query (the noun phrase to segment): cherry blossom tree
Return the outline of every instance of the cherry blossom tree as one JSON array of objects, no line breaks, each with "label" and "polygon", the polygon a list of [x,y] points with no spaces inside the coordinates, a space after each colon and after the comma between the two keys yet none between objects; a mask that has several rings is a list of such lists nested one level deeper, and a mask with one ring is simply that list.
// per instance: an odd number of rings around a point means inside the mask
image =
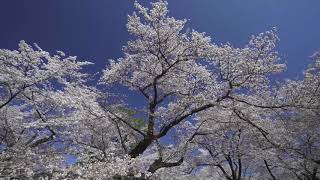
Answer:
[{"label": "cherry blossom tree", "polygon": [[[260,126],[261,122],[256,117],[264,114],[270,109],[283,107],[276,101],[271,100],[267,101],[263,98],[272,95],[269,86],[268,75],[281,72],[285,66],[278,62],[279,58],[274,49],[278,39],[274,30],[268,31],[252,38],[247,46],[243,48],[236,48],[229,44],[219,47],[211,42],[211,38],[194,30],[189,33],[185,27],[186,20],[177,20],[168,16],[167,2],[160,1],[152,4],[151,11],[135,2],[138,13],[128,16],[127,30],[137,38],[130,41],[124,48],[124,57],[117,60],[110,60],[110,66],[105,70],[101,81],[107,85],[118,83],[140,93],[148,104],[145,109],[147,128],[143,131],[132,128],[140,137],[140,141],[131,148],[128,153],[132,158],[136,158],[155,145],[158,146],[158,157],[150,166],[149,171],[153,173],[162,168],[178,166],[182,164],[188,148],[189,141],[194,131],[205,120],[196,118],[196,114],[216,112],[222,116],[231,112],[242,121],[250,124],[251,128],[258,130],[263,136],[267,137],[267,132]],[[173,150],[169,150],[171,146],[163,145],[162,139],[171,135],[174,139]],[[120,119],[130,126],[130,122],[125,119]]]},{"label": "cherry blossom tree", "polygon": [[[275,28],[251,37],[245,47],[235,47],[229,43],[222,45],[216,45],[207,34],[191,30],[186,25],[188,20],[178,20],[170,16],[167,2],[161,0],[151,4],[151,10],[135,2],[136,11],[128,17],[127,29],[133,38],[123,47],[123,57],[115,60],[111,60],[103,72],[98,84],[89,86],[89,80],[97,77],[84,73],[83,67],[93,63],[78,61],[76,57],[68,57],[59,50],[54,56],[43,50],[37,45],[31,46],[21,40],[18,50],[0,49],[0,177],[30,179],[44,178],[53,179],[219,179],[233,180],[256,179],[304,179],[317,180],[320,175],[320,126],[319,122],[320,98],[320,55],[316,52],[312,57],[315,61],[305,70],[303,80],[276,80],[273,74],[280,73],[286,68],[276,50],[276,45],[279,39]],[[126,99],[109,90],[110,87],[125,88],[140,95],[142,108],[131,107]],[[74,164],[67,163],[66,158],[71,155],[76,159]]]},{"label": "cherry blossom tree", "polygon": [[[57,151],[55,146],[64,141],[60,138],[61,128],[71,120],[69,118],[75,107],[67,102],[67,98],[71,96],[67,89],[74,87],[80,88],[82,85],[87,75],[80,72],[82,66],[91,64],[87,62],[77,62],[75,57],[66,57],[62,51],[53,56],[42,50],[39,46],[35,45],[36,49],[26,43],[22,40],[19,44],[19,50],[15,51],[0,49],[0,97],[0,143],[1,147],[0,156],[1,161],[0,166],[1,175],[15,177],[15,175],[28,176],[32,176],[39,172],[43,173],[46,168],[53,170],[62,166],[64,156],[63,152]],[[76,101],[74,97],[71,97]]]},{"label": "cherry blossom tree", "polygon": [[319,53],[315,53],[313,57],[314,61],[304,72],[304,78],[301,80],[289,80],[280,92],[286,97],[286,103],[292,105],[281,112],[278,112],[280,122],[278,122],[278,129],[276,134],[278,147],[278,158],[276,162],[281,165],[277,165],[287,169],[296,176],[297,179],[320,179],[320,175],[319,170],[320,166],[319,162],[319,144],[320,140],[319,131],[319,112],[320,107],[319,100],[319,82],[320,78],[319,69]]}]

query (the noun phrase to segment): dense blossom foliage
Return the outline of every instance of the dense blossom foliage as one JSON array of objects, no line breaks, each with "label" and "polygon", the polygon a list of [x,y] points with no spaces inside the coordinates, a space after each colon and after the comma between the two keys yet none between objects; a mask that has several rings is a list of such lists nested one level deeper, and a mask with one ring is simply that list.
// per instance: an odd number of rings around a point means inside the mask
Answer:
[{"label": "dense blossom foliage", "polygon": [[[275,50],[278,39],[276,28],[252,37],[245,47],[235,47],[230,44],[218,45],[212,42],[209,36],[186,27],[187,20],[178,20],[169,16],[166,1],[157,1],[149,9],[135,2],[136,12],[128,16],[127,30],[134,37],[123,48],[124,57],[111,61],[104,70],[97,86],[92,86],[90,75],[85,73],[82,68],[93,63],[78,61],[76,57],[67,57],[64,53],[59,51],[54,56],[43,50],[37,45],[31,46],[21,40],[18,51],[0,49],[0,178],[45,179],[216,179],[236,180],[249,179],[320,179],[320,53],[316,53],[312,56],[313,62],[304,72],[304,78],[299,80],[277,79],[272,74],[281,73],[286,67]],[[125,99],[107,88],[116,86],[140,93],[142,108],[130,107]]]}]

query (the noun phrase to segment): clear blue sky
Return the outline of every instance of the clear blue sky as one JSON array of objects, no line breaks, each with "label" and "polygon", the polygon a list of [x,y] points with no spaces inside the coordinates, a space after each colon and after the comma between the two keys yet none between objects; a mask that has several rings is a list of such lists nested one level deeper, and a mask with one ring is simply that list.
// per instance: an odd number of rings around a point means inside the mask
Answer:
[{"label": "clear blue sky", "polygon": [[[64,51],[69,55],[76,55],[80,58],[96,63],[92,71],[101,70],[105,65],[107,59],[121,57],[121,48],[129,38],[125,28],[127,14],[133,12],[133,0],[0,0],[0,48],[16,49],[18,41],[22,39],[30,43],[36,42],[44,49],[49,51],[60,50]],[[267,30],[274,26],[278,28],[280,37],[279,50],[284,60],[288,62],[288,70],[286,74],[294,77],[301,72],[308,62],[308,57],[315,51],[320,49],[320,0],[314,0],[169,0],[170,14],[178,18],[185,18],[190,19],[190,27],[203,32],[207,32],[217,43],[230,42],[236,45],[243,45],[251,35]],[[144,4],[150,4],[146,1],[139,0]]]}]

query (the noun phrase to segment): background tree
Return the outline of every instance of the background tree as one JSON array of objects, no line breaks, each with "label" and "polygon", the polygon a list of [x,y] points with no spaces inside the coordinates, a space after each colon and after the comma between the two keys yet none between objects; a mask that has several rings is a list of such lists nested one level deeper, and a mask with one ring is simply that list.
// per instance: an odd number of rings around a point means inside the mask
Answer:
[{"label": "background tree", "polygon": [[68,89],[76,86],[78,88],[82,87],[86,74],[79,72],[83,66],[91,63],[86,62],[77,62],[75,57],[66,57],[62,51],[57,54],[52,56],[36,45],[36,50],[22,40],[19,44],[19,51],[14,51],[1,49],[0,53],[0,144],[1,148],[0,153],[0,173],[3,176],[15,177],[15,175],[28,176],[36,175],[38,171],[44,173],[47,168],[51,170],[62,168],[65,153],[56,149],[63,148],[64,140],[61,136],[62,128],[70,121],[69,117],[73,114],[75,106],[66,102],[70,95]]}]

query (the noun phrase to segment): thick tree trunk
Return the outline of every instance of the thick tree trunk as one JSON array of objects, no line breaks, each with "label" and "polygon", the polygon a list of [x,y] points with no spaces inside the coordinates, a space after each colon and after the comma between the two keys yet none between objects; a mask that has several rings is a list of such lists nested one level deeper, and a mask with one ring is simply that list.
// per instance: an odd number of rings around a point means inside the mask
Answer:
[{"label": "thick tree trunk", "polygon": [[153,140],[152,138],[146,137],[146,138],[140,141],[129,153],[129,154],[132,158],[136,158],[137,157],[145,151],[148,147],[148,146],[152,144]]}]

